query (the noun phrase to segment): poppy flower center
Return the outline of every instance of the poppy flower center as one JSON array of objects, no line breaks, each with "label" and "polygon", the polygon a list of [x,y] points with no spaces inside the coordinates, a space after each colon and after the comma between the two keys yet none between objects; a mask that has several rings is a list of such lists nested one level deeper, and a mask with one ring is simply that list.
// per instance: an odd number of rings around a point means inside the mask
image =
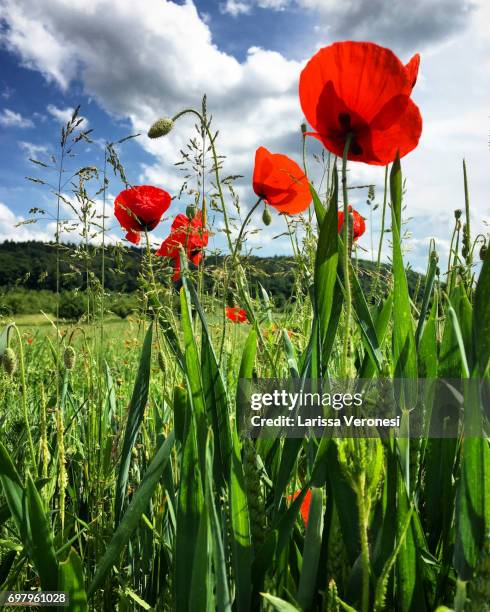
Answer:
[{"label": "poppy flower center", "polygon": [[348,133],[352,133],[352,137],[350,145],[350,150],[353,154],[358,155],[362,155],[363,151],[362,147],[359,143],[356,138],[355,130],[351,127],[351,117],[349,113],[342,112],[338,114],[338,120],[342,130],[345,134],[346,137]]}]

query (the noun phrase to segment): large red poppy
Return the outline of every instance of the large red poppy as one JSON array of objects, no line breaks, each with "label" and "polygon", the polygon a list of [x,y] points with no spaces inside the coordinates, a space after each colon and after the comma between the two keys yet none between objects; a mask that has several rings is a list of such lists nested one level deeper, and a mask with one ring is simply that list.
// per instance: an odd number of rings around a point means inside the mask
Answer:
[{"label": "large red poppy", "polygon": [[165,211],[169,208],[171,201],[171,196],[164,190],[153,186],[145,185],[140,186],[135,186],[119,193],[115,200],[115,215],[123,229],[127,232],[126,239],[134,244],[138,244],[141,238],[140,233],[146,231],[152,231],[158,224]]},{"label": "large red poppy", "polygon": [[156,253],[157,256],[168,257],[173,258],[174,269],[173,280],[176,281],[180,279],[180,247],[184,248],[189,261],[197,267],[202,259],[202,249],[207,246],[209,238],[209,233],[207,229],[203,227],[201,211],[198,211],[191,221],[185,214],[178,214],[172,223],[170,235],[165,239]]},{"label": "large red poppy", "polygon": [[255,193],[280,212],[288,214],[295,214],[306,210],[311,202],[312,198],[307,177],[297,163],[284,155],[270,153],[265,147],[260,147],[256,152],[253,180],[253,188]]},{"label": "large red poppy", "polygon": [[236,323],[242,323],[247,322],[247,316],[246,312],[243,308],[237,307],[232,307],[226,306],[226,317],[232,321]]},{"label": "large red poppy", "polygon": [[[364,234],[366,227],[364,218],[355,210],[349,204],[348,211],[352,212],[353,222],[353,239],[356,240]],[[338,212],[338,232],[340,233],[342,230],[344,218],[344,213],[340,209]]]},{"label": "large red poppy", "polygon": [[391,50],[369,42],[340,42],[321,49],[309,61],[300,76],[299,91],[301,106],[305,116],[315,131],[312,135],[319,139],[330,152],[342,157],[348,133],[353,134],[347,159],[375,165],[386,165],[394,160],[398,151],[401,158],[417,146],[422,130],[422,119],[418,108],[409,96],[417,78],[420,57],[416,54],[405,67]]}]

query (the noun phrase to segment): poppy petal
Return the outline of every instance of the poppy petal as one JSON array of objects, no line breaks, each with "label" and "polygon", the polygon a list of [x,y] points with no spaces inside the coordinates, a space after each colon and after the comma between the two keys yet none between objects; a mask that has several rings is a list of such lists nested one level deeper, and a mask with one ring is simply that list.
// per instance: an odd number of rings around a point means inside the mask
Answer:
[{"label": "poppy petal", "polygon": [[331,82],[333,88],[346,107],[361,117],[368,123],[392,97],[401,94],[409,95],[412,88],[405,67],[391,50],[370,42],[348,42],[335,43],[320,50],[311,58],[301,73],[299,88],[300,99],[303,112],[311,125],[319,132],[317,124],[322,114],[331,112],[328,108],[318,107],[318,102],[326,85]]},{"label": "poppy petal", "polygon": [[411,84],[412,90],[415,85],[417,81],[419,68],[420,64],[420,56],[417,52],[410,60],[405,67],[409,81]]},{"label": "poppy petal", "polygon": [[385,165],[394,161],[398,151],[400,158],[405,156],[417,146],[422,132],[422,118],[418,107],[410,98],[404,112],[397,122],[386,130],[373,130],[372,135],[372,144],[375,157],[378,161],[370,162],[376,165]]},{"label": "poppy petal", "polygon": [[140,244],[141,238],[141,237],[140,233],[132,230],[129,230],[126,234],[126,239],[130,242],[136,245]]}]

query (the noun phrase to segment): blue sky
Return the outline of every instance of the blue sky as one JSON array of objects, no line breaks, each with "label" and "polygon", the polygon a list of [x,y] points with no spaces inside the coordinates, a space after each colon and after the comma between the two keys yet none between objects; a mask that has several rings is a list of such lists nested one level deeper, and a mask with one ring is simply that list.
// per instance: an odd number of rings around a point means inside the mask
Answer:
[{"label": "blue sky", "polygon": [[[488,109],[490,36],[485,27],[490,18],[489,6],[484,0],[469,2],[458,0],[393,0],[237,0],[182,2],[147,0],[137,5],[129,0],[46,0],[35,5],[27,0],[0,0],[0,239],[52,238],[52,223],[12,227],[28,217],[28,210],[35,206],[53,210],[53,199],[48,190],[26,181],[25,176],[43,176],[26,158],[46,159],[57,151],[60,127],[74,107],[81,103],[84,127],[94,129],[95,144],[81,147],[73,165],[101,165],[102,149],[98,143],[140,131],[143,135],[120,148],[131,183],[153,183],[178,194],[182,178],[173,166],[192,131],[193,121],[182,120],[166,140],[151,141],[143,136],[151,122],[160,115],[172,115],[185,106],[199,106],[203,92],[207,94],[216,129],[221,129],[217,147],[227,156],[225,174],[245,175],[236,185],[243,215],[254,199],[250,184],[255,149],[262,145],[300,160],[299,126],[302,119],[296,88],[301,68],[316,49],[339,39],[371,40],[391,47],[405,63],[416,50],[422,53],[420,78],[413,95],[425,119],[421,145],[402,162],[407,180],[406,213],[408,224],[407,257],[415,267],[422,270],[430,238],[435,237],[442,258],[447,253],[454,209],[463,206],[461,167],[462,156],[468,159],[474,227],[488,233],[489,203]],[[261,254],[288,254],[288,240],[272,238],[284,231],[284,220],[276,216],[270,228],[262,228],[258,217],[253,224],[262,231],[249,237]],[[351,164],[351,184],[376,184],[378,203],[381,199],[382,169]],[[355,190],[351,202],[368,217],[364,190]],[[122,240],[123,233],[111,221],[111,240]],[[217,218],[213,246],[224,245]],[[183,210],[191,197],[184,197],[172,207],[172,212]],[[364,256],[371,257],[369,231],[363,239]],[[109,189],[109,205],[121,186],[113,181]],[[168,221],[155,234],[155,244],[167,233]],[[373,219],[374,232],[378,229],[378,212]]]}]

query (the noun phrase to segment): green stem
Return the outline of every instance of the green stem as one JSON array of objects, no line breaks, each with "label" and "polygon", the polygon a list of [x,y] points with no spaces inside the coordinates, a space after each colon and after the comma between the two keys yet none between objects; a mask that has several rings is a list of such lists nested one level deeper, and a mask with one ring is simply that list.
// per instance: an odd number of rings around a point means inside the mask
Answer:
[{"label": "green stem", "polygon": [[22,344],[22,339],[19,331],[16,325],[13,325],[18,339],[19,349],[19,368],[21,387],[22,405],[24,421],[26,429],[30,451],[33,469],[37,477],[38,472],[37,468],[36,455],[33,442],[31,430],[28,413],[28,404],[27,389],[25,373],[25,367],[24,354]]},{"label": "green stem", "polygon": [[247,214],[241,226],[237,239],[233,248],[232,248],[230,272],[227,274],[224,292],[224,296],[225,304],[223,308],[223,313],[222,318],[223,318],[221,342],[220,344],[219,361],[221,362],[224,346],[226,326],[226,314],[225,309],[228,290],[229,290],[231,273],[234,267],[237,256],[241,246],[241,241],[246,227],[254,212],[258,207],[262,201],[260,197]]},{"label": "green stem", "polygon": [[221,205],[221,211],[223,214],[228,245],[231,253],[233,250],[233,244],[231,238],[231,234],[228,216],[224,199],[219,173],[219,162],[214,143],[214,140],[207,124],[201,114],[194,109],[184,109],[175,115],[172,119],[173,122],[186,114],[193,114],[198,117],[209,139],[214,166],[214,170],[216,185]]},{"label": "green stem", "polygon": [[369,576],[370,562],[368,534],[369,509],[366,498],[366,492],[365,471],[359,477],[359,481],[357,491],[357,498],[359,518],[360,537],[361,549],[362,583],[362,603],[361,608],[362,612],[369,612]]},{"label": "green stem", "polygon": [[342,182],[344,210],[343,231],[343,257],[345,300],[346,304],[345,317],[345,326],[341,370],[343,378],[347,378],[348,370],[348,358],[350,338],[350,329],[352,305],[352,300],[349,264],[350,266],[349,233],[349,216],[348,205],[347,182],[347,157],[352,138],[352,134],[349,133],[346,138],[343,154],[342,165]]},{"label": "green stem", "polygon": [[[466,163],[463,158],[463,172],[464,184],[465,206],[466,229],[468,241],[468,245],[471,244],[470,218],[470,209],[469,194],[467,174]],[[471,255],[469,250],[467,258],[468,264],[471,264]]]},{"label": "green stem", "polygon": [[378,248],[376,268],[376,273],[372,293],[371,295],[374,296],[376,291],[379,277],[380,273],[380,267],[382,247],[384,239],[385,229],[386,210],[387,204],[387,199],[388,171],[388,163],[385,168],[384,187],[383,206],[382,211],[382,215],[380,235]]}]

